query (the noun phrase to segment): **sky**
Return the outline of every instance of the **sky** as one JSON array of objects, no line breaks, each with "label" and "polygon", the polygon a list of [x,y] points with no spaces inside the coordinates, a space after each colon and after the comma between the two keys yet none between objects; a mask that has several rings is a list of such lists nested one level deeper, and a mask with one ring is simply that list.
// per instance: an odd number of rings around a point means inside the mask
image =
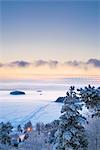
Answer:
[{"label": "sky", "polygon": [[34,1],[30,0],[30,1],[25,0],[13,1],[1,1],[0,2],[0,47],[0,78],[6,77],[15,78],[21,77],[30,78],[35,74],[44,75],[64,75],[75,74],[100,75],[100,42],[100,2],[96,1],[65,1],[61,2],[57,1]]}]

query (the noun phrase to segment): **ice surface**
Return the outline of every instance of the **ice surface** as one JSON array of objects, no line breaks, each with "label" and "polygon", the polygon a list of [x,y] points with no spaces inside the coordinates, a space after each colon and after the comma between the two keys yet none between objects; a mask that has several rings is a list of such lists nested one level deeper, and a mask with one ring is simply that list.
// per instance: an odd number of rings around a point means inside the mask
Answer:
[{"label": "ice surface", "polygon": [[54,101],[58,98],[58,95],[65,95],[65,92],[63,91],[54,91],[56,92],[50,91],[42,91],[42,95],[36,91],[25,91],[26,95],[9,95],[10,91],[0,91],[0,122],[2,121],[4,122],[11,121],[15,126],[19,124],[23,124],[30,120],[31,120],[34,125],[37,122],[45,122],[45,123],[53,121],[53,120],[58,118],[60,114],[61,104],[53,102]]},{"label": "ice surface", "polygon": [[[76,85],[77,88],[82,87],[83,87],[84,83],[86,85],[91,81],[93,86],[100,86],[96,83],[100,84],[96,81],[88,80],[77,78],[76,80],[71,78],[66,78],[68,79],[65,79],[57,81],[41,81],[36,82],[24,81],[0,81],[0,122],[2,121],[4,122],[11,121],[11,123],[15,126],[19,125],[17,124],[22,124],[22,125],[28,121],[29,121],[30,119],[35,126],[36,122],[42,122],[47,123],[52,121],[60,116],[60,113],[62,105],[61,103],[55,103],[54,101],[59,97],[65,96],[66,94],[66,92],[71,85]],[[13,90],[21,90],[25,92],[27,94],[23,95],[12,95],[8,94]],[[38,90],[41,90],[41,92],[38,92]]]}]

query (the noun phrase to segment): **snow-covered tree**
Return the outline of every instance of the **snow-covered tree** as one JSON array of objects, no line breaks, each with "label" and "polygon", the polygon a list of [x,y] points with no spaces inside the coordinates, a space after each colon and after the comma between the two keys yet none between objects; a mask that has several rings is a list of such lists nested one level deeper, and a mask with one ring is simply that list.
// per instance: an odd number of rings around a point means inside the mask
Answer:
[{"label": "snow-covered tree", "polygon": [[36,130],[39,135],[43,132],[44,132],[45,128],[45,124],[43,122],[39,122],[37,123],[36,124]]},{"label": "snow-covered tree", "polygon": [[54,136],[56,131],[57,131],[59,124],[59,120],[55,120],[49,124],[48,128],[46,128],[47,130],[48,136],[48,140],[47,140],[49,144],[52,144],[54,140],[55,136]]},{"label": "snow-covered tree", "polygon": [[18,124],[17,129],[18,130],[16,131],[21,132],[23,131],[20,124],[19,126]]},{"label": "snow-covered tree", "polygon": [[93,86],[92,86],[88,85],[90,86],[83,88],[85,89],[81,88],[77,91],[81,92],[79,93],[81,97],[81,99],[84,103],[85,102],[87,108],[93,111],[92,117],[96,116],[99,117],[100,117],[100,87],[96,88]]},{"label": "snow-covered tree", "polygon": [[82,125],[83,122],[87,120],[79,113],[79,110],[82,110],[82,104],[80,104],[80,100],[77,96],[75,92],[75,88],[74,87],[70,87],[69,92],[67,92],[64,102],[64,106],[63,104],[61,112],[62,113],[61,117],[58,119],[60,119],[58,129],[56,133],[55,134],[55,138],[54,143],[53,150],[80,150],[78,149],[86,150],[87,148],[88,143],[87,140],[85,133],[84,127]]},{"label": "snow-covered tree", "polygon": [[33,131],[31,130],[33,129],[31,121],[27,122],[24,126],[24,128],[25,132]]},{"label": "snow-covered tree", "polygon": [[38,133],[39,134],[40,134],[41,128],[41,123],[36,123],[36,130]]},{"label": "snow-covered tree", "polygon": [[[88,118],[90,122],[89,121],[89,126],[87,128],[87,132],[89,139],[89,144],[90,150],[92,146],[92,149],[97,149],[95,150],[99,149],[98,150],[100,149],[100,125],[99,127],[100,121],[100,87],[96,88],[93,86],[87,85],[89,86],[87,86],[84,88],[82,88],[78,90],[80,95],[81,101],[83,101],[85,104],[91,115],[93,119],[89,118]],[[89,132],[88,130],[89,127]],[[93,146],[94,144],[94,148]]]},{"label": "snow-covered tree", "polygon": [[11,133],[13,128],[10,122],[5,123],[1,122],[0,125],[0,142],[4,144],[11,144],[11,138],[10,133]]}]

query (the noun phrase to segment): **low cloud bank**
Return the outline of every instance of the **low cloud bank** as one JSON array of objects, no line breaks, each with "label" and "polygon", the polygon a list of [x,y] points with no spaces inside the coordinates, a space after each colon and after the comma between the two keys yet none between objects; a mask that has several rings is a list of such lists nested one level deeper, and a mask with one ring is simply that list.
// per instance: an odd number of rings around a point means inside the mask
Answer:
[{"label": "low cloud bank", "polygon": [[48,61],[42,60],[38,60],[34,62],[34,65],[37,67],[47,65],[51,68],[53,68],[58,67],[56,66],[60,63],[56,60],[52,60]]},{"label": "low cloud bank", "polygon": [[15,61],[13,62],[12,62],[8,64],[7,65],[11,67],[16,67],[14,66],[19,67],[26,67],[30,66],[31,63],[30,63],[26,61]]},{"label": "low cloud bank", "polygon": [[42,59],[34,61],[35,62],[30,62],[23,60],[19,61],[15,61],[8,63],[2,64],[4,63],[0,63],[0,68],[5,67],[20,67],[25,68],[31,66],[35,67],[48,66],[52,69],[53,68],[55,68],[59,66],[59,65],[66,66],[70,66],[74,67],[85,68],[83,69],[89,68],[90,64],[91,65],[95,68],[100,68],[100,60],[98,59],[92,58],[87,61],[85,62],[75,60],[73,61],[66,61],[63,63],[62,63],[57,60],[51,60],[47,61]]},{"label": "low cloud bank", "polygon": [[89,59],[87,63],[87,64],[91,64],[95,66],[95,67],[99,67],[100,69],[100,60],[96,59]]},{"label": "low cloud bank", "polygon": [[66,61],[65,64],[70,66],[77,67],[89,67],[87,66],[91,65],[97,68],[100,68],[100,60],[98,59],[94,59],[93,58],[89,59],[87,62],[77,61],[78,60],[70,61]]}]

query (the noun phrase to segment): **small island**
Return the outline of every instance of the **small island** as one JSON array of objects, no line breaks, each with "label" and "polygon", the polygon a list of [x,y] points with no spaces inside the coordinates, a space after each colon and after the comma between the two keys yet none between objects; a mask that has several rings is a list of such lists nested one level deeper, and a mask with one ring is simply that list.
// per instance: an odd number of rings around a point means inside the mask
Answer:
[{"label": "small island", "polygon": [[43,91],[41,90],[37,90],[37,92],[41,93]]},{"label": "small island", "polygon": [[25,92],[21,91],[13,91],[9,93],[12,95],[25,95]]},{"label": "small island", "polygon": [[63,102],[65,98],[66,97],[58,97],[56,101],[55,102],[63,103]]}]

